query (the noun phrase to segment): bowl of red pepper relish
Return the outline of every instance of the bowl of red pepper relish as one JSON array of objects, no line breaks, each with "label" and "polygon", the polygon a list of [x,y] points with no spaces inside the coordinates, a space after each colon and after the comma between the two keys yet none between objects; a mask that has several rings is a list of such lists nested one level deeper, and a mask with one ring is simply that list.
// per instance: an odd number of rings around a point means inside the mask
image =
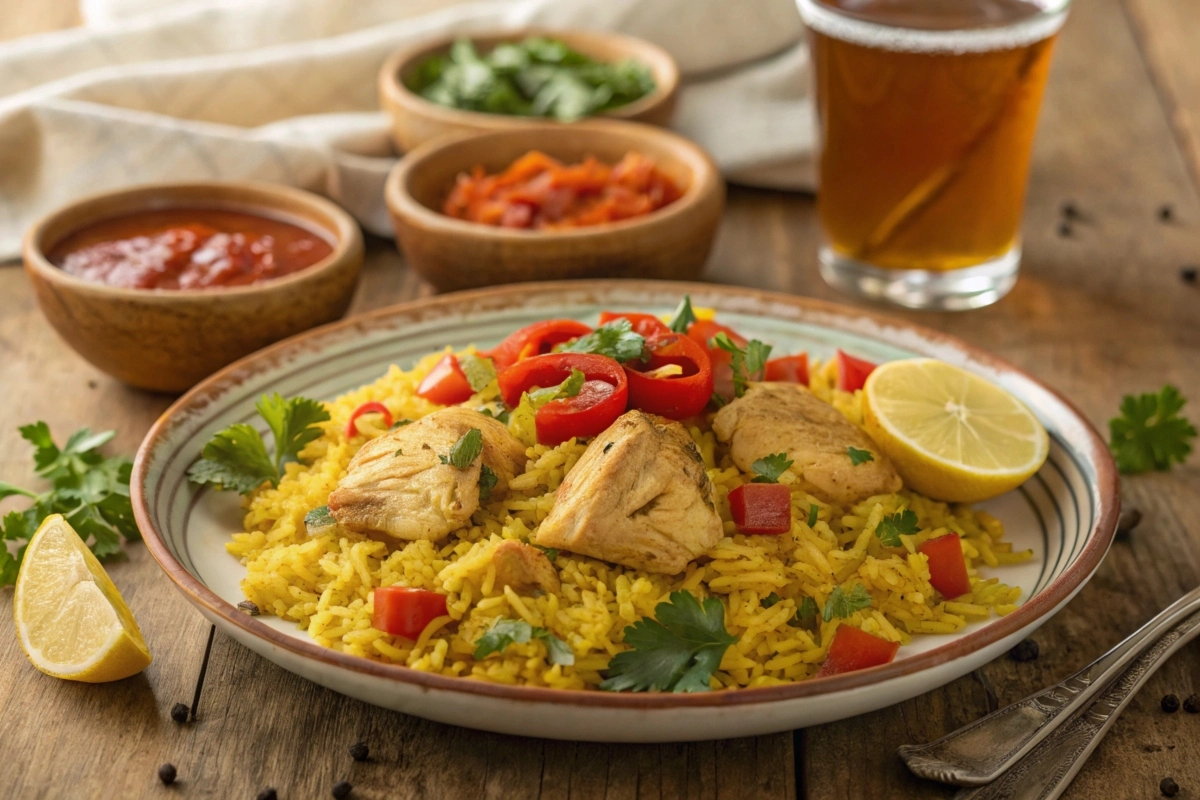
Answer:
[{"label": "bowl of red pepper relish", "polygon": [[224,366],[271,343],[343,316],[353,296],[363,257],[362,237],[356,221],[332,202],[299,189],[257,183],[198,183],[143,186],[89,197],[55,211],[32,226],[25,238],[22,256],[41,309],[58,333],[85,359],[116,378],[140,388],[172,392],[182,391]]},{"label": "bowl of red pepper relish", "polygon": [[399,246],[409,264],[442,292],[520,281],[596,278],[645,278],[692,281],[702,273],[712,247],[724,205],[725,186],[712,159],[698,145],[663,128],[617,120],[590,120],[569,125],[542,124],[434,141],[414,149],[402,159],[385,183],[385,197]]}]

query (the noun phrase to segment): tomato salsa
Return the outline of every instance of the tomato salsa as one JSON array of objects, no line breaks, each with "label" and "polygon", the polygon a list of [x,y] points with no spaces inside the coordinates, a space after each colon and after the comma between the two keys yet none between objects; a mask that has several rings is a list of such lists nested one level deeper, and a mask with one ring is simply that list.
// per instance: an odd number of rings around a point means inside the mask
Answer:
[{"label": "tomato salsa", "polygon": [[69,235],[49,252],[49,260],[68,273],[90,281],[122,288],[183,290],[248,285],[267,281],[308,268],[332,253],[332,244],[319,234],[293,223],[241,211],[195,208],[176,208],[141,212],[99,221]]},{"label": "tomato salsa", "polygon": [[613,167],[589,156],[582,163],[567,165],[541,152],[531,151],[517,160],[500,174],[489,175],[479,165],[469,174],[461,174],[442,207],[446,215],[464,220],[501,227],[544,230],[590,226],[641,216],[668,205],[681,197],[683,191],[645,155],[632,151]]}]

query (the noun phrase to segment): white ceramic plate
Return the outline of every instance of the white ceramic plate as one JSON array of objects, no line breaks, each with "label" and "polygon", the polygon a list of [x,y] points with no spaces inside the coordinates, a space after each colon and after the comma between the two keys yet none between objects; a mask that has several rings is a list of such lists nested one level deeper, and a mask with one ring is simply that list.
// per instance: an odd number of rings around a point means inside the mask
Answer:
[{"label": "white ceramic plate", "polygon": [[[175,403],[149,432],[134,462],[132,493],[137,521],[155,558],[188,599],[223,632],[286,669],[342,693],[388,708],[448,723],[507,733],[563,739],[636,742],[699,740],[755,735],[808,726],[875,710],[941,686],[1005,652],[1059,610],[1092,575],[1112,540],[1118,513],[1117,474],[1104,442],[1067,401],[1014,367],[942,334],[846,307],[789,296],[715,285],[622,281],[517,285],[449,295],[389,308],[302,334],[252,355],[206,380]],[[301,629],[271,617],[252,618],[237,610],[244,567],[223,549],[230,533],[241,529],[238,498],[193,487],[184,472],[213,433],[237,421],[261,425],[253,404],[264,391],[329,399],[378,378],[392,362],[408,367],[420,356],[448,345],[490,347],[519,326],[550,317],[576,317],[593,323],[599,310],[669,312],[686,291],[697,305],[717,307],[720,319],[743,333],[774,344],[778,353],[806,351],[825,360],[838,348],[878,362],[923,354],[965,367],[1005,387],[1029,405],[1051,433],[1051,457],[1041,471],[1018,490],[981,506],[1003,520],[1015,548],[1033,548],[1033,561],[1001,570],[1004,582],[1024,588],[1022,606],[1006,617],[975,624],[954,635],[918,637],[891,665],[784,686],[696,694],[624,694],[505,686],[426,673],[351,656],[317,646]]]}]

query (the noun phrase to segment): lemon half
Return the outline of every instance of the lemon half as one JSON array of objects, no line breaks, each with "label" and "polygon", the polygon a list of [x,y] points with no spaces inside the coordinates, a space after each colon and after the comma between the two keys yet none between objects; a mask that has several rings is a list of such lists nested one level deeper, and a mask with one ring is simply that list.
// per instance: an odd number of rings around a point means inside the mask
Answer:
[{"label": "lemon half", "polygon": [[1013,395],[977,375],[935,359],[922,358],[888,362],[876,368],[866,382],[863,395],[864,424],[869,434],[895,465],[907,485],[922,494],[948,502],[976,502],[998,496],[1019,486],[1040,468],[1049,454],[1049,436],[1031,411]]},{"label": "lemon half", "polygon": [[27,547],[14,590],[14,617],[21,647],[37,669],[58,678],[94,683],[123,679],[144,670],[152,660],[141,633],[127,605],[95,556],[61,514],[45,518]]}]

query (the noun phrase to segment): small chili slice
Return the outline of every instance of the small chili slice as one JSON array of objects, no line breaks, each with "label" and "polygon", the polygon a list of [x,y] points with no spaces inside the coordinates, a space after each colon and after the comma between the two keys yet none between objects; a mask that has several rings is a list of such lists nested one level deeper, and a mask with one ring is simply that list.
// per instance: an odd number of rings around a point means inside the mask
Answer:
[{"label": "small chili slice", "polygon": [[774,483],[747,483],[734,489],[728,496],[732,518],[739,531],[746,534],[778,535],[789,531],[791,526],[791,491],[786,485]]},{"label": "small chili slice", "polygon": [[808,360],[807,352],[794,355],[781,357],[767,361],[764,376],[766,381],[795,383],[805,385],[809,385]]},{"label": "small chili slice", "polygon": [[829,648],[826,659],[817,673],[817,677],[824,677],[863,669],[889,663],[893,660],[899,648],[899,643],[886,640],[845,624],[837,628]]},{"label": "small chili slice", "polygon": [[708,320],[698,320],[689,326],[687,336],[705,348],[713,369],[715,393],[727,399],[734,398],[734,389],[732,365],[732,355],[727,351],[711,346],[711,340],[719,333],[724,333],[739,347],[746,347],[748,340],[727,326]]},{"label": "small chili slice", "polygon": [[455,355],[447,353],[430,371],[421,382],[416,391],[417,395],[431,402],[446,406],[459,404],[469,399],[474,393]]},{"label": "small chili slice", "polygon": [[365,414],[372,413],[378,413],[383,415],[385,427],[390,428],[393,423],[393,418],[390,411],[382,403],[373,401],[362,404],[354,410],[347,424],[346,433],[346,439],[352,438],[358,433],[357,424],[357,420]]},{"label": "small chili slice", "polygon": [[538,322],[517,330],[486,355],[492,358],[496,369],[500,371],[526,358],[549,353],[555,345],[575,339],[592,332],[592,327],[574,320],[557,319]]},{"label": "small chili slice", "polygon": [[924,542],[916,549],[927,557],[930,574],[930,584],[947,599],[952,599],[968,593],[971,589],[960,538],[956,533],[950,533]]},{"label": "small chili slice", "polygon": [[631,322],[633,331],[648,339],[658,335],[673,333],[667,325],[654,315],[634,312],[613,312],[605,311],[600,314],[599,323],[603,325],[617,319],[626,319]]},{"label": "small chili slice", "polygon": [[538,442],[548,445],[556,445],[573,437],[588,438],[603,432],[627,409],[628,385],[625,373],[620,364],[611,358],[595,354],[555,353],[525,359],[499,373],[498,381],[502,399],[510,408],[519,405],[521,394],[536,387],[545,388],[559,385],[577,368],[586,377],[582,388],[576,396],[551,401],[537,410],[535,418]]},{"label": "small chili slice", "polygon": [[447,614],[446,596],[440,593],[407,587],[392,586],[373,589],[373,614],[372,627],[389,634],[415,640],[433,619]]},{"label": "small chili slice", "polygon": [[[632,362],[625,364],[624,368],[629,384],[629,403],[631,407],[672,419],[684,419],[701,413],[707,405],[713,392],[714,383],[711,363],[706,350],[687,336],[670,332],[647,339],[648,359],[645,363]],[[647,373],[672,365],[679,367],[683,371],[678,375],[659,377]]]},{"label": "small chili slice", "polygon": [[877,365],[872,362],[851,356],[838,349],[836,355],[838,375],[836,388],[843,391],[853,392],[863,387],[868,377]]}]

